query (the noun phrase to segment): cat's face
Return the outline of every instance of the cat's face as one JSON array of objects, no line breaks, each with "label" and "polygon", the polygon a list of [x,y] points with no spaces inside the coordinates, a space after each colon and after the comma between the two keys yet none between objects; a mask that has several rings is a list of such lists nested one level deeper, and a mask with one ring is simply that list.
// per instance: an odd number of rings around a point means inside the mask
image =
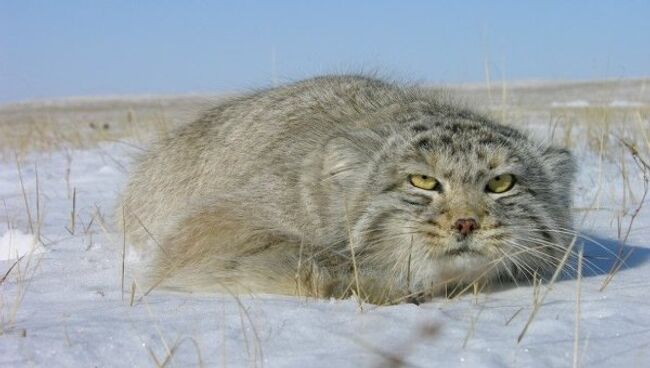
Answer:
[{"label": "cat's face", "polygon": [[396,133],[374,157],[373,164],[365,181],[368,188],[366,207],[354,228],[354,241],[362,264],[368,273],[383,274],[401,282],[408,282],[411,289],[426,289],[446,284],[464,284],[493,278],[499,275],[507,277],[532,277],[533,273],[556,267],[570,239],[570,205],[573,164],[570,154],[561,150],[540,147],[515,130],[480,122],[465,121],[453,122],[437,122],[431,118],[409,124]]}]

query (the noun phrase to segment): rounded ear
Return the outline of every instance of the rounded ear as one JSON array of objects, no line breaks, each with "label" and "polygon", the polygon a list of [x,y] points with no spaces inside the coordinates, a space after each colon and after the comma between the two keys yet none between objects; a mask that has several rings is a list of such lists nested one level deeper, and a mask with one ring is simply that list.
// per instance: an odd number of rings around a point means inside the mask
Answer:
[{"label": "rounded ear", "polygon": [[350,182],[352,178],[358,178],[360,173],[364,173],[372,159],[373,153],[377,152],[381,147],[381,139],[377,133],[367,130],[333,138],[325,145],[322,172],[322,176],[323,180],[331,180],[340,184],[354,184]]},{"label": "rounded ear", "polygon": [[550,146],[542,153],[543,162],[547,169],[551,174],[557,186],[556,189],[566,193],[569,197],[571,193],[570,190],[573,184],[576,175],[577,167],[575,160],[571,152],[566,149]]},{"label": "rounded ear", "polygon": [[573,175],[576,169],[575,159],[569,150],[552,146],[550,146],[544,151],[543,156],[546,162],[554,171],[557,174],[563,173]]}]

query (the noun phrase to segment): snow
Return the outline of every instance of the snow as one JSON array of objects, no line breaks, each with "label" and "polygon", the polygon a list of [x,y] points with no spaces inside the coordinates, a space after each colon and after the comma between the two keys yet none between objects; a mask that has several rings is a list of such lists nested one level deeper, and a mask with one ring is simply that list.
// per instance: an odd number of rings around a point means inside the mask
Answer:
[{"label": "snow", "polygon": [[[575,193],[577,223],[588,240],[582,241],[587,262],[579,290],[574,277],[564,277],[548,294],[521,342],[516,342],[533,309],[534,287],[530,285],[508,285],[489,293],[470,294],[452,300],[438,298],[419,306],[408,304],[389,306],[360,305],[354,300],[321,300],[269,295],[196,295],[157,291],[143,297],[138,290],[131,306],[129,282],[122,288],[121,236],[115,232],[111,214],[135,149],[116,142],[88,150],[29,155],[21,164],[22,177],[32,216],[36,218],[36,172],[39,178],[40,228],[43,253],[26,255],[0,284],[0,367],[57,366],[141,367],[162,365],[184,367],[359,367],[406,366],[527,367],[572,366],[576,333],[578,365],[591,367],[650,366],[650,280],[649,212],[640,211],[623,251],[634,251],[604,290],[600,290],[619,249],[617,215],[624,208],[628,213],[620,219],[623,231],[643,190],[641,176],[632,173],[634,162],[627,160],[628,184],[622,179],[620,162],[608,161],[585,149],[576,151],[581,168]],[[33,242],[15,161],[0,162],[0,220],[4,218],[9,230],[2,232],[2,250],[9,243],[25,252]],[[76,188],[75,228],[71,229],[72,189]],[[16,261],[0,260],[0,278]],[[578,325],[576,329],[576,303],[578,289],[580,294]],[[65,173],[70,170],[69,183]]]},{"label": "snow", "polygon": [[571,100],[573,101],[559,102],[555,101],[551,103],[551,107],[569,107],[573,108],[582,107],[589,107],[590,105],[589,101],[583,100]]},{"label": "snow", "polygon": [[[555,101],[551,102],[551,107],[556,108],[583,108],[592,106],[593,104],[586,100],[578,99],[579,100],[561,101]],[[632,108],[645,107],[644,103],[638,101],[634,101],[615,99],[604,104],[609,107],[628,108]]]},{"label": "snow", "polygon": [[643,103],[637,101],[619,100],[614,100],[609,103],[609,106],[614,107],[640,107],[644,106]]},{"label": "snow", "polygon": [[26,255],[37,254],[43,252],[43,248],[33,234],[26,234],[19,230],[13,229],[11,230],[7,230],[0,238],[0,261],[5,261],[16,260]]}]

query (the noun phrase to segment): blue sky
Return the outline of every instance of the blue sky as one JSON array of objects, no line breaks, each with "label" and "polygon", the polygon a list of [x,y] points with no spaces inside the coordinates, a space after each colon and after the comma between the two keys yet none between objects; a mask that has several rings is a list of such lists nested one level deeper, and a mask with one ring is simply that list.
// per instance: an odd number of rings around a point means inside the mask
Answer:
[{"label": "blue sky", "polygon": [[492,78],[498,80],[628,78],[650,76],[650,1],[297,1],[57,1],[1,0],[0,5],[0,103],[19,100],[87,95],[154,94],[231,91],[270,85],[275,81],[283,82],[323,73],[373,71],[394,78],[433,83],[483,82],[487,64]]}]

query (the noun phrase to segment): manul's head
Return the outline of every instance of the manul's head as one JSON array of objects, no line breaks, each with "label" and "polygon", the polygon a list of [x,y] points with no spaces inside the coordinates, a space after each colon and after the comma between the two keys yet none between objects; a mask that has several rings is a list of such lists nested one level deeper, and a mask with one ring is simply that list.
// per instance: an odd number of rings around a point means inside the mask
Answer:
[{"label": "manul's head", "polygon": [[[421,118],[380,134],[361,134],[369,141],[374,141],[374,149],[362,153],[350,148],[347,154],[363,155],[369,164],[362,169],[353,170],[341,181],[350,193],[356,193],[355,222],[352,230],[352,241],[360,264],[367,274],[396,282],[403,286],[408,281],[410,290],[428,290],[451,284],[465,284],[497,277],[532,277],[533,273],[556,268],[572,238],[570,207],[574,165],[570,154],[566,151],[534,142],[516,130],[471,117],[441,118],[431,116]],[[357,148],[365,145],[353,144]]]}]

